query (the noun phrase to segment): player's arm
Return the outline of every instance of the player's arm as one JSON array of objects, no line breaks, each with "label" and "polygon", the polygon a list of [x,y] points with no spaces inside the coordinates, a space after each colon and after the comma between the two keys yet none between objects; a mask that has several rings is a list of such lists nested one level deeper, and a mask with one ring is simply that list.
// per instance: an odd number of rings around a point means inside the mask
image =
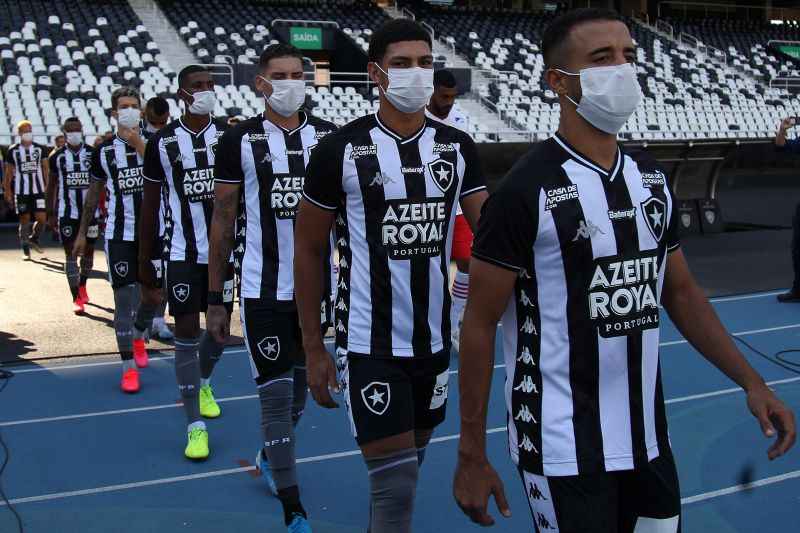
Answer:
[{"label": "player's arm", "polygon": [[[46,193],[46,212],[48,224],[54,232],[57,224],[56,217],[58,196],[57,191],[58,177],[55,175],[57,171],[57,166],[54,162],[48,166],[51,174],[47,182]],[[49,159],[53,159],[52,155]]]},{"label": "player's arm", "polygon": [[11,161],[5,162],[5,169],[3,179],[3,187],[5,199],[10,205],[13,205],[13,197],[12,184],[13,178],[15,171],[15,167]]},{"label": "player's arm", "polygon": [[234,242],[235,222],[238,211],[238,203],[241,185],[237,183],[225,183],[215,180],[215,199],[209,239],[209,301],[207,319],[207,328],[217,341],[221,343],[226,342],[229,335],[229,321],[228,314],[222,303],[223,286],[229,266],[229,259]]},{"label": "player's arm", "polygon": [[[41,163],[41,169],[43,178],[46,186],[49,184],[50,179],[49,162],[49,158],[43,156]],[[42,148],[42,154],[45,154],[44,148]]]},{"label": "player's arm", "polygon": [[459,201],[464,215],[473,233],[477,231],[478,223],[482,207],[488,196],[485,179],[475,143],[469,136],[465,134],[465,139],[461,144],[461,152],[465,162],[465,171]]},{"label": "player's arm", "polygon": [[783,151],[787,151],[795,153],[800,153],[800,141],[787,139],[787,135],[788,129],[796,125],[796,119],[793,117],[787,117],[781,121],[775,140],[775,144],[778,150]]},{"label": "player's arm", "polygon": [[682,251],[678,249],[668,255],[661,303],[680,332],[698,352],[727,376],[746,391],[749,409],[758,420],[765,435],[772,438],[777,433],[778,439],[768,450],[769,459],[774,459],[786,453],[796,441],[795,415],[777,397],[736,347],[701,288],[697,284],[689,269]]},{"label": "player's arm", "polygon": [[143,177],[144,187],[143,198],[140,206],[139,235],[139,248],[138,257],[140,281],[147,289],[154,289],[156,285],[156,277],[154,268],[151,262],[158,235],[158,215],[161,199],[161,193],[164,177],[164,173],[160,159],[160,147],[159,136],[155,136],[152,142],[148,142],[144,151],[144,158]]}]

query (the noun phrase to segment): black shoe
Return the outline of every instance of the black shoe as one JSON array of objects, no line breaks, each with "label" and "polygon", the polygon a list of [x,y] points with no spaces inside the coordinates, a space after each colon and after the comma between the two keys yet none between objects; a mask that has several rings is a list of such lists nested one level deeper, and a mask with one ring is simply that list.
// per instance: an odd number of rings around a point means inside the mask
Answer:
[{"label": "black shoe", "polygon": [[794,290],[796,289],[792,289],[787,292],[777,295],[777,300],[782,303],[795,303],[800,302],[800,291]]},{"label": "black shoe", "polygon": [[30,255],[30,247],[26,244],[25,243],[22,247],[23,255],[23,260],[25,261],[29,261],[31,260]]}]

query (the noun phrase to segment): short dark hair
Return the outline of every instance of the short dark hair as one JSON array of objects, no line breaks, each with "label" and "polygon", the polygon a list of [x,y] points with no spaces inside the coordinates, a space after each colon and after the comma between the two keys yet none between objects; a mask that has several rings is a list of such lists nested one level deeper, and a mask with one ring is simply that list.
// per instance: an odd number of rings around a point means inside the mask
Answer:
[{"label": "short dark hair", "polygon": [[202,72],[211,73],[210,69],[206,67],[197,64],[193,64],[183,67],[185,68],[181,69],[178,75],[178,84],[179,88],[184,88],[184,84],[189,76],[193,74]]},{"label": "short dark hair", "polygon": [[129,86],[122,86],[113,91],[111,97],[112,109],[117,109],[118,102],[120,98],[125,97],[131,97],[135,98],[141,103],[141,99],[139,91],[135,87]]},{"label": "short dark hair", "polygon": [[430,34],[417,22],[407,19],[393,19],[383,24],[375,31],[371,37],[369,45],[368,58],[370,62],[381,62],[387,50],[390,45],[398,42],[413,41],[425,41],[432,49],[432,42]]},{"label": "short dark hair", "polygon": [[547,27],[542,35],[541,47],[545,65],[548,68],[559,62],[558,54],[562,51],[563,45],[568,39],[571,32],[575,27],[587,22],[598,21],[619,21],[625,23],[621,16],[615,11],[602,8],[580,8],[568,11],[556,17]]},{"label": "short dark hair", "polygon": [[457,84],[456,79],[452,72],[446,69],[436,70],[434,74],[433,81],[434,87],[456,88]]},{"label": "short dark hair", "polygon": [[146,104],[145,109],[151,111],[154,115],[160,116],[170,112],[170,110],[168,101],[164,98],[160,96],[156,96],[149,99]]},{"label": "short dark hair", "polygon": [[66,118],[63,123],[62,130],[64,130],[69,123],[76,122],[80,123],[79,117],[71,116],[67,118]]},{"label": "short dark hair", "polygon": [[282,43],[276,43],[268,46],[261,53],[259,60],[259,70],[262,71],[268,67],[271,60],[284,57],[293,57],[299,59],[303,63],[303,55],[301,51],[293,45]]}]

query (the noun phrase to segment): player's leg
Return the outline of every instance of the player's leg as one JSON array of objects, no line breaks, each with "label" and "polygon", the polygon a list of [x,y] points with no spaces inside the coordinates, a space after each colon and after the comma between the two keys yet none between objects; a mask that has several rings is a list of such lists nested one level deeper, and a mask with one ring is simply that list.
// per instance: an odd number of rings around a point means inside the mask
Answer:
[{"label": "player's leg", "polygon": [[29,208],[29,204],[28,197],[22,195],[18,195],[15,199],[15,203],[19,221],[18,234],[23,254],[23,260],[30,260],[30,245],[31,223],[31,214]]},{"label": "player's leg", "polygon": [[[215,400],[211,383],[211,376],[215,367],[223,353],[226,344],[217,342],[209,332],[205,331],[202,335],[199,348],[201,375],[201,386],[199,398],[201,414],[207,418],[215,418],[221,415],[220,408]],[[230,267],[223,285],[223,303],[228,314],[229,321],[233,306],[233,271]],[[203,272],[202,299],[201,309],[204,313],[207,309],[208,277],[208,270],[207,265],[198,265]]]},{"label": "player's leg", "polygon": [[124,392],[133,393],[140,389],[139,374],[133,359],[133,328],[134,314],[138,291],[137,280],[136,247],[133,242],[113,241],[106,241],[106,252],[108,263],[109,278],[112,285],[114,301],[114,327],[118,348],[122,361],[122,367],[123,373],[121,387]]},{"label": "player's leg", "polygon": [[44,194],[34,196],[34,207],[33,211],[34,223],[31,230],[30,239],[31,246],[39,253],[44,253],[39,243],[40,236],[46,226],[46,204]]},{"label": "player's leg", "polygon": [[455,222],[452,253],[457,269],[452,289],[451,324],[451,339],[454,347],[458,351],[460,332],[460,328],[469,288],[469,263],[473,238],[473,234],[463,215],[458,215]]},{"label": "player's leg", "polygon": [[198,460],[207,458],[209,453],[207,428],[201,417],[199,404],[200,374],[200,365],[198,356],[200,327],[199,318],[201,307],[201,297],[199,288],[202,287],[202,273],[198,272],[197,265],[181,262],[170,262],[167,269],[167,283],[170,313],[175,319],[176,328],[175,349],[175,366],[176,378],[187,421],[188,442],[184,453],[187,458]]},{"label": "player's leg", "polygon": [[676,533],[680,532],[681,508],[679,482],[673,456],[670,450],[662,451],[660,456],[638,470],[624,473],[620,487],[619,510],[619,533]]},{"label": "player's leg", "polygon": [[296,334],[298,323],[296,312],[283,312],[270,309],[257,299],[241,299],[240,313],[247,350],[250,356],[251,368],[258,392],[261,410],[261,424],[264,441],[257,454],[256,465],[270,492],[279,498],[283,508],[285,525],[298,527],[308,518],[301,502],[296,470],[295,436],[292,418],[294,398],[294,361],[300,348],[299,339]]},{"label": "player's leg", "polygon": [[59,219],[59,230],[63,247],[65,254],[64,270],[73,302],[73,311],[76,315],[84,313],[84,304],[79,294],[80,278],[80,272],[77,259],[72,257],[72,250],[77,231],[75,221],[64,218]]},{"label": "player's leg", "polygon": [[558,531],[562,533],[622,533],[618,528],[618,510],[621,494],[618,475],[613,473],[599,473],[595,475],[553,477],[534,474],[520,469],[521,478],[531,513],[535,531]]},{"label": "player's leg", "polygon": [[[99,234],[99,225],[97,221],[93,220],[87,229],[87,247],[84,254],[81,258],[80,267],[79,287],[78,290],[80,298],[83,304],[89,303],[90,299],[87,292],[87,285],[88,279],[91,275],[93,267],[95,245]],[[79,224],[76,220],[76,228],[73,234],[77,232]]]},{"label": "player's leg", "polygon": [[340,379],[343,386],[345,406],[349,416],[352,429],[367,466],[370,488],[370,508],[369,533],[407,533],[411,531],[411,524],[419,467],[414,432],[414,404],[412,384],[403,362],[387,360],[354,357],[339,359]]}]

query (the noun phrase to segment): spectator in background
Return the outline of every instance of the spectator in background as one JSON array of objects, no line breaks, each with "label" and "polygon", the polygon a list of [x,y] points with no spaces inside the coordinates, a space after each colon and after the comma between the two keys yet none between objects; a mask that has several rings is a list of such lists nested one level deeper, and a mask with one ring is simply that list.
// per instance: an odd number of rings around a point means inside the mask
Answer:
[{"label": "spectator in background", "polygon": [[[796,302],[800,302],[800,203],[798,203],[793,217],[792,248],[792,256],[794,276],[792,285],[789,291],[777,296],[778,301],[783,303]],[[778,151],[796,154],[800,154],[800,139],[787,139],[787,135],[788,129],[797,125],[797,117],[787,117],[781,123],[775,141],[775,146]]]},{"label": "spectator in background", "polygon": [[105,142],[109,142],[113,141],[114,137],[114,133],[112,131],[108,131],[103,134],[103,141]]},{"label": "spectator in background", "polygon": [[166,125],[170,119],[170,112],[169,105],[166,99],[159,96],[148,99],[145,108],[145,112],[144,121],[142,129],[146,138],[155,133]]},{"label": "spectator in background", "polygon": [[103,136],[97,136],[93,139],[95,140],[92,142],[93,147],[96,148],[101,144],[105,141],[104,140]]},{"label": "spectator in background", "polygon": [[60,135],[55,136],[53,141],[54,147],[52,152],[51,150],[51,154],[65,145],[65,138],[63,134],[58,134]]}]

